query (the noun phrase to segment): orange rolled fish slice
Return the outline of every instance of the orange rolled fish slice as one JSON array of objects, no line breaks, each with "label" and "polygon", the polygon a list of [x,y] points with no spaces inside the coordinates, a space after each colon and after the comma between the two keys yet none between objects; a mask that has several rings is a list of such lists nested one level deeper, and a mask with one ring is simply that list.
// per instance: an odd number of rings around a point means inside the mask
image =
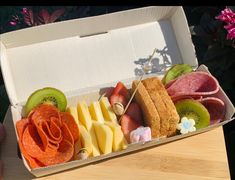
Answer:
[{"label": "orange rolled fish slice", "polygon": [[73,145],[78,139],[79,141],[79,129],[72,115],[67,112],[62,112],[60,113],[62,122],[65,122],[67,125],[73,137],[74,141]]}]

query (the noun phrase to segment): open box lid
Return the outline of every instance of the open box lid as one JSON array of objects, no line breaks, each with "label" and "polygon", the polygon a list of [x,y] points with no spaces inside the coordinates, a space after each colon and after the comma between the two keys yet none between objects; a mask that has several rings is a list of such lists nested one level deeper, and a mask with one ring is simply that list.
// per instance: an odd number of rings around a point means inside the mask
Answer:
[{"label": "open box lid", "polygon": [[148,7],[119,12],[103,15],[43,25],[16,31],[2,34],[0,40],[1,66],[6,88],[11,104],[15,105],[24,103],[32,92],[38,89],[48,86],[58,88],[68,95],[80,89],[106,83],[115,82],[125,79],[137,76],[141,65],[149,56],[155,47],[158,50],[154,57],[155,69],[157,73],[163,74],[165,69],[173,64],[180,63],[186,63],[196,67],[198,65],[186,18],[182,7],[175,7],[165,6],[163,7]]}]

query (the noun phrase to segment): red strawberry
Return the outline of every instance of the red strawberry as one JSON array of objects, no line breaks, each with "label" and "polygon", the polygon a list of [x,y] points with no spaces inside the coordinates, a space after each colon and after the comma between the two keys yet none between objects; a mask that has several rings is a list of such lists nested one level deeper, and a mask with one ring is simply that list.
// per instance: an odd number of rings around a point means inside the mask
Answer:
[{"label": "red strawberry", "polygon": [[121,121],[120,119],[121,123],[120,121],[122,131],[127,141],[130,142],[130,135],[131,131],[135,130],[136,129],[140,126],[142,125],[140,124],[134,120],[129,116],[125,114],[124,116],[123,114]]},{"label": "red strawberry", "polygon": [[130,94],[126,87],[125,86],[122,82],[118,82],[115,88],[114,89],[113,94],[118,94],[123,95],[128,101],[130,98]]},{"label": "red strawberry", "polygon": [[113,94],[112,96],[111,94],[110,100],[110,104],[113,105],[118,102],[122,104],[124,107],[124,109],[127,104],[128,103],[126,99],[123,95],[117,94]]},{"label": "red strawberry", "polygon": [[131,102],[125,114],[129,115],[129,116],[140,124],[143,125],[143,118],[142,111],[140,107],[136,102],[132,102],[132,104]]}]

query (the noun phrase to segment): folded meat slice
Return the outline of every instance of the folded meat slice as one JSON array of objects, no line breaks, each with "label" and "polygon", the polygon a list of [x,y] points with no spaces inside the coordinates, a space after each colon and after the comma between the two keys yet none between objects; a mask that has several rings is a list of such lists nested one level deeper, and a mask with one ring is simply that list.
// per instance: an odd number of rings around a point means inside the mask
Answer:
[{"label": "folded meat slice", "polygon": [[223,119],[225,115],[225,103],[221,100],[219,98],[213,97],[208,97],[204,98],[198,101],[200,102],[206,107],[210,115],[210,125],[217,123],[223,120]]},{"label": "folded meat slice", "polygon": [[203,97],[202,96],[194,95],[175,95],[177,96],[172,96],[171,98],[174,103],[174,104],[179,101],[186,99],[187,99],[201,100]]},{"label": "folded meat slice", "polygon": [[200,96],[211,95],[217,93],[219,90],[219,84],[217,80],[211,75],[205,72],[201,72],[197,71],[198,72],[194,72],[183,75],[175,80],[171,82],[165,86],[169,95],[173,98],[177,96],[182,95],[187,96],[185,95],[192,96]]},{"label": "folded meat slice", "polygon": [[222,100],[217,97],[216,97],[219,91],[219,84],[217,80],[211,75],[205,72],[204,72],[196,71],[198,72],[194,72],[183,75],[180,77],[172,81],[165,85],[165,87],[173,102],[175,103],[180,100],[187,99],[194,99],[202,103],[207,109],[210,115],[210,123],[211,125],[219,122],[222,121],[225,115],[225,104]]},{"label": "folded meat slice", "polygon": [[25,158],[28,162],[30,167],[34,168],[52,165],[66,162],[71,160],[73,156],[74,152],[74,148],[75,142],[79,140],[79,130],[73,117],[68,113],[64,112],[60,112],[55,106],[47,104],[42,104],[37,107],[31,112],[27,118],[17,121],[16,126],[19,139],[19,144],[21,151]]}]

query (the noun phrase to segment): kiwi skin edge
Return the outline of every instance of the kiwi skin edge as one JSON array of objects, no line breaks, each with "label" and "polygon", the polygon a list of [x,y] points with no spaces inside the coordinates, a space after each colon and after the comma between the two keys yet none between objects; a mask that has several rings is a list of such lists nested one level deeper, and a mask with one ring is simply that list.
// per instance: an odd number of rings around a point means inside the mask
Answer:
[{"label": "kiwi skin edge", "polygon": [[45,87],[45,88],[37,90],[32,93],[27,100],[26,104],[24,107],[24,113],[26,117],[30,112],[33,109],[39,105],[44,103],[49,104],[55,105],[60,111],[65,111],[67,106],[67,100],[65,94],[61,91],[55,88],[49,87]]},{"label": "kiwi skin edge", "polygon": [[[175,106],[180,117],[180,119],[185,116],[188,118],[192,118],[192,116],[196,117],[198,118],[194,118],[195,122],[195,125],[196,129],[200,129],[209,126],[210,122],[210,115],[208,111],[205,107],[204,105],[203,105],[199,102],[195,100],[189,99],[183,99],[185,100],[178,101],[175,105]],[[190,115],[191,113],[191,117]]]},{"label": "kiwi skin edge", "polygon": [[179,77],[184,74],[189,73],[193,71],[193,69],[190,65],[186,64],[175,64],[177,65],[173,65],[166,73],[162,80],[162,83],[165,85],[171,81]]}]

